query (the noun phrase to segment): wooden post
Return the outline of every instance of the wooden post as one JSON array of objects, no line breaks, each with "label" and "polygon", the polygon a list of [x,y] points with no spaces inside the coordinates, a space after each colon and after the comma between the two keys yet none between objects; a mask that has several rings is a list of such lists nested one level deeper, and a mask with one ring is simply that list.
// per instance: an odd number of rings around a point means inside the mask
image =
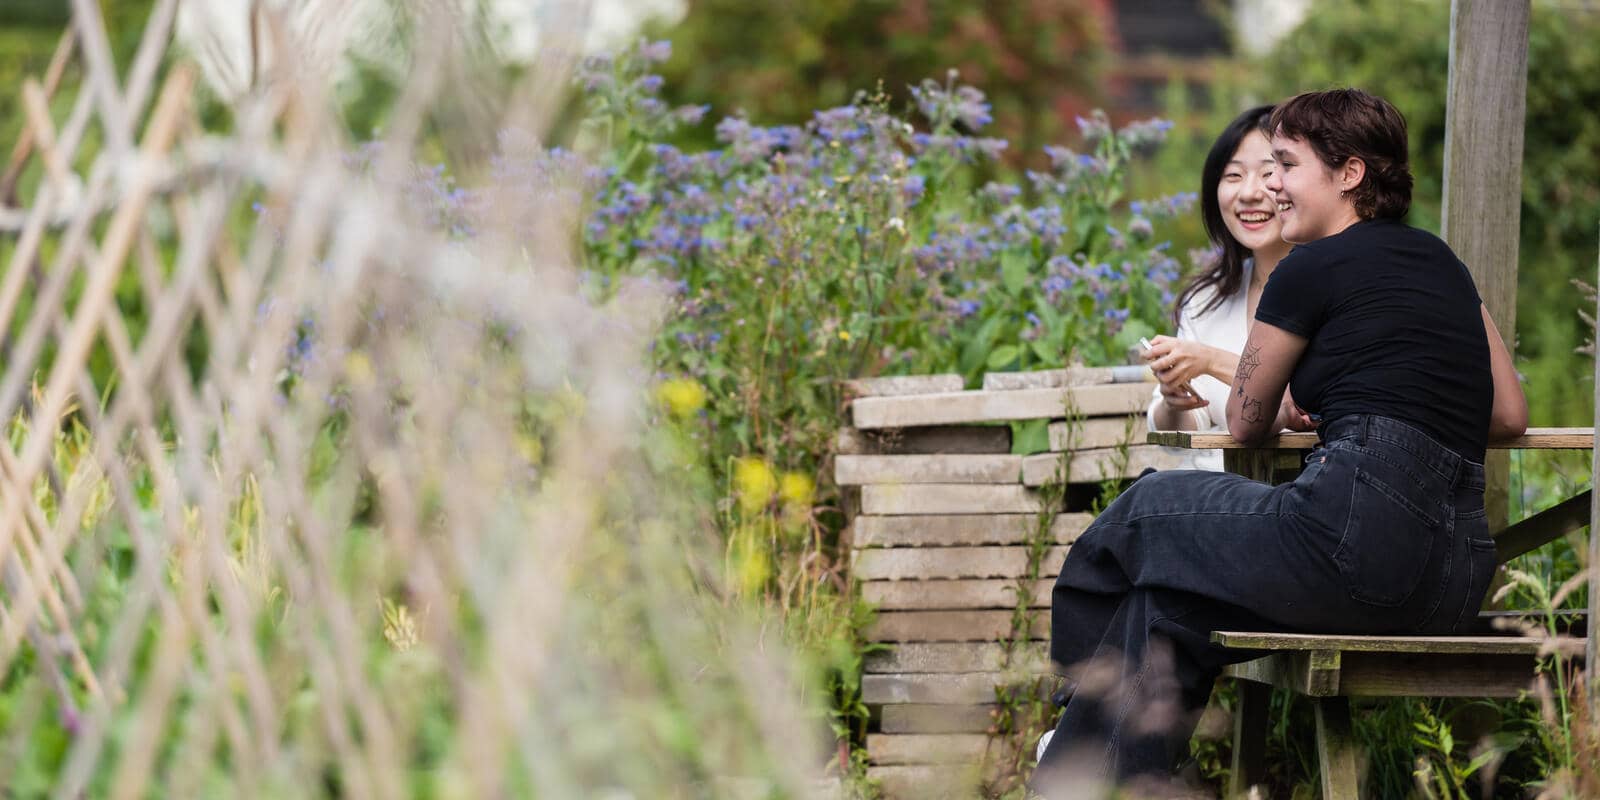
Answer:
[{"label": "wooden post", "polygon": [[1352,736],[1349,699],[1344,697],[1319,697],[1314,702],[1317,750],[1320,764],[1322,796],[1325,800],[1360,800],[1360,769],[1357,744]]},{"label": "wooden post", "polygon": [[[1589,587],[1587,609],[1585,655],[1585,672],[1591,711],[1600,711],[1600,680],[1596,666],[1600,664],[1600,654],[1597,650],[1597,620],[1600,615],[1600,580],[1595,575],[1600,566],[1600,536],[1595,535],[1594,520],[1600,520],[1600,493],[1592,493],[1590,500],[1590,520],[1587,565]],[[1600,413],[1600,328],[1594,332],[1594,381],[1596,409]],[[1591,486],[1600,486],[1600,458],[1593,458]],[[1597,268],[1597,290],[1600,290],[1600,268]],[[1590,454],[1600,453],[1599,445]],[[1597,302],[1597,313],[1600,313],[1600,302]]]},{"label": "wooden post", "polygon": [[1251,787],[1266,781],[1265,755],[1266,735],[1268,727],[1272,688],[1264,684],[1247,680],[1239,680],[1235,682],[1239,699],[1234,721],[1234,748],[1229,782],[1225,798],[1246,798]]},{"label": "wooden post", "polygon": [[[1530,0],[1452,0],[1444,165],[1443,237],[1468,267],[1487,308],[1514,354],[1519,230]],[[1505,527],[1507,520],[1509,459],[1506,451],[1491,451],[1486,460],[1488,486],[1485,497],[1491,531]]]}]

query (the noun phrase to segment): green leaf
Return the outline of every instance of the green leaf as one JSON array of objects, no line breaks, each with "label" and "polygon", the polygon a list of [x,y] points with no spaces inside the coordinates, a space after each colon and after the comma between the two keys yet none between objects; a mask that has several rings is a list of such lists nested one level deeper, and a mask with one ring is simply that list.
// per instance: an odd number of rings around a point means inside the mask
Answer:
[{"label": "green leaf", "polygon": [[969,377],[984,365],[989,354],[990,346],[996,337],[1001,321],[1000,317],[990,317],[981,324],[976,332],[963,348],[958,362],[958,366],[962,374]]},{"label": "green leaf", "polygon": [[1470,776],[1492,761],[1501,754],[1495,749],[1488,749],[1473,759],[1460,771],[1460,775],[1464,778]]},{"label": "green leaf", "polygon": [[1045,365],[1054,366],[1061,364],[1060,350],[1053,344],[1048,342],[1044,339],[1038,339],[1030,342],[1030,348],[1037,358]]},{"label": "green leaf", "polygon": [[1048,420],[1039,419],[1013,423],[1012,448],[1012,454],[1026,455],[1049,450]]},{"label": "green leaf", "polygon": [[987,368],[992,371],[1003,371],[1012,366],[1020,354],[1019,347],[1008,344],[999,346],[989,353],[986,363]]},{"label": "green leaf", "polygon": [[1026,254],[1015,251],[1008,251],[1002,254],[1000,264],[1001,282],[1008,293],[1014,296],[1020,296],[1031,283],[1031,261]]}]

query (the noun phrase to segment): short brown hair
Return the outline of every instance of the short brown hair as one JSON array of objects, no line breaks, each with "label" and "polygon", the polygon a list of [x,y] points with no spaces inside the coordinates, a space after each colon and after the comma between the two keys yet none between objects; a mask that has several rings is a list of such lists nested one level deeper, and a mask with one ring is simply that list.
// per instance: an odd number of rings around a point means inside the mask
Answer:
[{"label": "short brown hair", "polygon": [[1306,141],[1329,168],[1339,168],[1352,157],[1360,158],[1366,167],[1364,180],[1351,191],[1356,212],[1362,219],[1383,218],[1403,218],[1409,211],[1413,179],[1409,166],[1406,123],[1404,118],[1394,106],[1382,98],[1359,89],[1337,89],[1299,94],[1277,105],[1267,125],[1273,133]]}]

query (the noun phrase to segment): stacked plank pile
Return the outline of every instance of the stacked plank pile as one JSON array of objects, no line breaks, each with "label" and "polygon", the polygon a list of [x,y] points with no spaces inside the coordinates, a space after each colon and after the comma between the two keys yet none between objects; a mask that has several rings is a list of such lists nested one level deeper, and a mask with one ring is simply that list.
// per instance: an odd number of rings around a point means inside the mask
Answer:
[{"label": "stacked plank pile", "polygon": [[[1173,458],[1159,448],[1143,444],[1146,429],[1142,414],[1152,394],[1144,368],[1075,369],[987,375],[981,391],[963,391],[959,375],[923,376],[855,381],[850,426],[840,431],[835,474],[839,486],[858,489],[850,527],[856,575],[866,599],[880,609],[868,639],[886,646],[868,657],[863,688],[865,702],[874,710],[876,732],[868,737],[869,772],[891,797],[968,796],[987,750],[1005,745],[990,738],[997,687],[1043,669],[1050,587],[1068,546],[1092,519],[1084,506],[1094,491],[1067,492],[1049,529],[1053,544],[1028,588],[1032,628],[1008,675],[1002,640],[1011,636],[1020,579],[1028,577],[1028,542],[1038,532],[1045,499],[1063,494],[1040,492],[1049,483],[1088,484],[1136,475],[1147,467],[1169,468]],[[1010,421],[1049,419],[1050,453],[1012,455]]]}]

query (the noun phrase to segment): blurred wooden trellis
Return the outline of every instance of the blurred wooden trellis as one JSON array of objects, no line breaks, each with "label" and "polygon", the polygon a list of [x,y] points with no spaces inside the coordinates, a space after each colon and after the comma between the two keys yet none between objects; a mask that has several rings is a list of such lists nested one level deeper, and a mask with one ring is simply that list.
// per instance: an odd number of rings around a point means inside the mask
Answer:
[{"label": "blurred wooden trellis", "polygon": [[[179,2],[157,1],[125,77],[118,74],[96,2],[75,0],[73,19],[43,77],[21,86],[27,121],[0,178],[0,411],[12,425],[10,446],[0,448],[0,671],[41,689],[8,713],[0,754],[0,785],[11,785],[44,715],[55,713],[68,737],[58,771],[43,778],[59,796],[234,793],[330,793],[361,798],[407,796],[425,739],[422,700],[440,704],[453,738],[434,746],[429,775],[471,796],[493,796],[522,780],[553,796],[595,780],[639,787],[662,778],[626,761],[552,742],[539,714],[592,675],[590,650],[553,661],[577,601],[567,593],[602,504],[585,500],[617,474],[637,439],[635,359],[647,330],[611,324],[631,309],[598,310],[580,302],[568,259],[570,208],[535,209],[517,235],[543,237],[533,266],[522,244],[480,234],[471,270],[460,270],[463,249],[422,225],[407,225],[403,198],[358,179],[319,85],[269,84],[235,107],[229,135],[205,134],[196,119],[197,70],[168,53]],[[446,64],[420,57],[369,174],[403,175]],[[562,392],[580,368],[592,402],[537,447],[526,447],[516,413],[543,384]],[[339,559],[361,512],[375,515],[383,539],[353,578]],[[416,647],[451,656],[376,675],[370,645]],[[530,83],[503,123],[531,126],[560,94]],[[528,332],[511,348],[481,320],[508,306]],[[308,314],[326,351],[316,361],[289,363]],[[347,435],[330,457],[312,449],[338,404]],[[420,674],[448,697],[410,697],[391,684]],[[809,775],[777,769],[804,796]],[[667,636],[693,648],[687,619]],[[127,576],[107,578],[108,560],[131,563]],[[388,318],[363,317],[363,304],[387,304]],[[545,484],[562,487],[559,502],[541,502]],[[765,680],[756,663],[731,680]],[[259,199],[272,223],[249,216]],[[417,612],[395,611],[391,590]],[[685,680],[678,692],[713,692]],[[638,603],[681,611],[681,602]]]}]

